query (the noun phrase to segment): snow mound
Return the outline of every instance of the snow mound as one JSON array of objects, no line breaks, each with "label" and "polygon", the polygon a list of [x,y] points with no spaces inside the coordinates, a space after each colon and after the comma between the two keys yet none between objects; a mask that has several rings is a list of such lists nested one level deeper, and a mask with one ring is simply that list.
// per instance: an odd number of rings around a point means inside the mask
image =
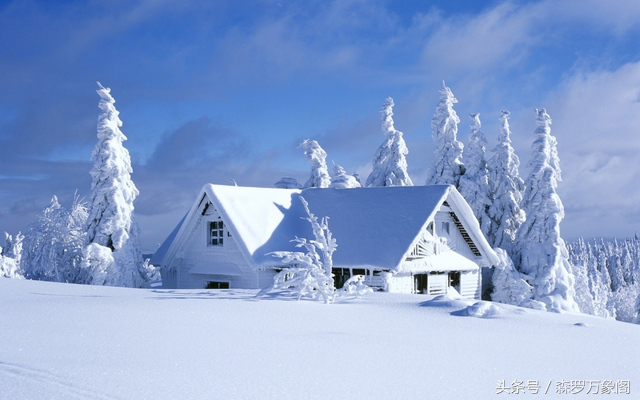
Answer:
[{"label": "snow mound", "polygon": [[490,302],[482,301],[478,301],[464,310],[464,313],[468,316],[479,318],[489,318],[496,317],[502,315],[502,310],[494,304]]}]

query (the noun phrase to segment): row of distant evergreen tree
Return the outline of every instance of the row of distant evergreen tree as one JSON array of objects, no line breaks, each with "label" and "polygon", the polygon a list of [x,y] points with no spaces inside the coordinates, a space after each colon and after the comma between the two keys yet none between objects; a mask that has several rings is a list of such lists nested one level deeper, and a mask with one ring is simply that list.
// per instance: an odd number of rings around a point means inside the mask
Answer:
[{"label": "row of distant evergreen tree", "polygon": [[139,229],[133,214],[133,202],[139,193],[130,177],[132,171],[129,153],[122,143],[127,139],[120,129],[122,123],[109,90],[98,83],[99,107],[102,111],[99,117],[97,132],[98,141],[92,153],[94,164],[90,172],[93,180],[88,204],[81,203],[76,196],[70,209],[65,209],[54,196],[50,204],[37,219],[30,224],[26,233],[13,236],[6,234],[5,249],[0,248],[0,276],[16,277],[59,282],[132,287],[146,287],[156,270],[143,259],[140,248]]},{"label": "row of distant evergreen tree", "polygon": [[575,278],[576,295],[575,299],[583,313],[630,322],[637,318],[640,304],[635,304],[640,298],[640,238],[636,236],[623,240],[604,241],[603,239],[587,241],[581,238],[568,246],[571,261]]}]

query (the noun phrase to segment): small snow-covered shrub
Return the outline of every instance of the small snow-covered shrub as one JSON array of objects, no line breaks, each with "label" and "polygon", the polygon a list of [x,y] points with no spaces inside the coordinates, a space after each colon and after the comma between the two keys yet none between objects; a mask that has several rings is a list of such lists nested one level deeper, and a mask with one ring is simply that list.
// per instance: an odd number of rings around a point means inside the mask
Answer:
[{"label": "small snow-covered shrub", "polygon": [[23,253],[20,265],[26,279],[73,283],[84,283],[85,273],[81,268],[82,258],[82,250],[86,236],[85,225],[87,217],[87,210],[85,204],[76,196],[69,210],[59,204],[57,197],[53,196],[50,204],[39,217],[30,224],[23,241]]},{"label": "small snow-covered shrub", "polygon": [[307,297],[314,299],[320,295],[327,304],[334,302],[335,292],[332,270],[332,254],[337,249],[337,244],[328,226],[328,217],[324,217],[320,220],[309,210],[308,203],[301,195],[300,199],[308,217],[301,217],[311,224],[315,239],[307,241],[307,239],[295,237],[292,241],[297,243],[296,247],[306,249],[306,253],[300,252],[282,251],[267,253],[275,257],[282,258],[283,263],[292,266],[281,271],[274,279],[274,289],[288,290],[297,294],[298,298]]},{"label": "small snow-covered shrub", "polygon": [[2,254],[2,247],[0,247],[0,277],[13,278],[17,278],[21,279],[22,277],[20,269],[18,264],[15,259],[9,257]]},{"label": "small snow-covered shrub", "polygon": [[500,308],[490,302],[483,301],[479,301],[468,307],[465,311],[468,316],[479,318],[488,318],[498,316],[501,314]]},{"label": "small snow-covered shrub", "polygon": [[337,164],[335,164],[333,169],[334,175],[331,181],[330,187],[335,188],[343,189],[352,188],[357,188],[362,186],[355,176],[347,174],[343,167]]},{"label": "small snow-covered shrub", "polygon": [[[294,267],[284,269],[274,277],[274,282],[273,289],[290,291],[296,294],[299,301],[303,296],[314,300],[321,296],[324,300],[326,304],[333,302],[335,289],[333,287],[333,280],[332,276],[327,276],[322,268],[314,265],[308,265],[301,268]],[[283,261],[289,260],[284,257]]]},{"label": "small snow-covered shrub", "polygon": [[274,184],[274,187],[278,188],[287,189],[296,189],[302,188],[302,186],[295,178],[291,177],[282,177],[279,181]]},{"label": "small snow-covered shrub", "polygon": [[530,300],[532,296],[532,288],[515,268],[512,261],[504,249],[496,248],[494,250],[500,261],[495,267],[492,278],[493,290],[491,297],[492,301],[507,304],[522,306],[526,302]]},{"label": "small snow-covered shrub", "polygon": [[364,283],[365,277],[362,275],[354,275],[345,282],[343,288],[337,293],[342,296],[349,295],[357,297],[361,297],[369,293],[373,293],[373,289]]}]

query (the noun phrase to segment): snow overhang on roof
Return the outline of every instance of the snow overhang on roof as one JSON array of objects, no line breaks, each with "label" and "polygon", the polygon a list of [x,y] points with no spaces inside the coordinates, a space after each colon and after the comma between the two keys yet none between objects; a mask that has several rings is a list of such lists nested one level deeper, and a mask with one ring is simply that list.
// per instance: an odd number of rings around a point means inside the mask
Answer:
[{"label": "snow overhang on roof", "polygon": [[437,271],[464,271],[479,270],[479,265],[454,251],[451,250],[442,252],[442,253],[408,261],[404,261],[401,265],[399,273],[405,271],[415,273]]}]

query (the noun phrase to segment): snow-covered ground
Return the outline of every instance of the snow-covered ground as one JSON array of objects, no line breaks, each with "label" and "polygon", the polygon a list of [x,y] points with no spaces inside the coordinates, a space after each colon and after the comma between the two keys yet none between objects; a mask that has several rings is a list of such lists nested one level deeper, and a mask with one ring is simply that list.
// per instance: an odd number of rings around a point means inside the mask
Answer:
[{"label": "snow-covered ground", "polygon": [[[630,382],[630,394],[608,394],[604,398],[638,398],[640,391],[640,326],[578,314],[556,314],[487,303],[469,307],[473,302],[414,295],[373,294],[362,300],[340,300],[333,305],[274,296],[256,298],[256,290],[146,290],[74,285],[0,278],[0,398],[5,399],[330,399],[478,399],[540,397],[592,398],[586,393],[591,383],[602,388],[624,381]],[[497,385],[503,380],[508,388],[518,379],[525,387],[535,379],[541,387],[538,394],[497,394]],[[555,394],[558,382],[583,381],[585,387],[579,395]],[[565,385],[577,392],[576,382]]]}]

